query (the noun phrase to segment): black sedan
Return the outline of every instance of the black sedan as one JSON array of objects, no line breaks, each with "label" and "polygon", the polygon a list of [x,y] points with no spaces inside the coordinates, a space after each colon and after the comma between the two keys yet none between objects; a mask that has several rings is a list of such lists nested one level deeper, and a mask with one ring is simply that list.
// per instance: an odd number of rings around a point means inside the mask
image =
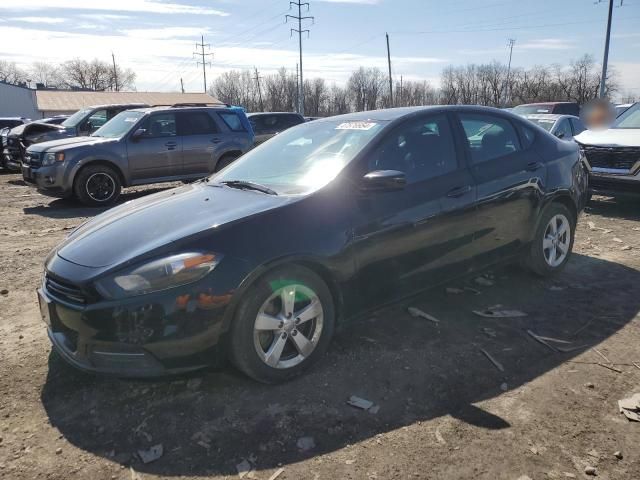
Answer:
[{"label": "black sedan", "polygon": [[264,382],[280,382],[300,373],[324,355],[336,325],[376,307],[497,262],[522,259],[539,275],[554,274],[564,267],[571,253],[576,222],[585,202],[586,178],[577,144],[560,141],[540,128],[508,112],[483,107],[424,107],[365,112],[318,120],[297,126],[278,135],[208,179],[121,205],[82,225],[48,256],[40,295],[41,313],[56,351],[72,364],[86,370],[126,376],[148,376],[179,372],[206,366],[223,355],[249,376]]}]

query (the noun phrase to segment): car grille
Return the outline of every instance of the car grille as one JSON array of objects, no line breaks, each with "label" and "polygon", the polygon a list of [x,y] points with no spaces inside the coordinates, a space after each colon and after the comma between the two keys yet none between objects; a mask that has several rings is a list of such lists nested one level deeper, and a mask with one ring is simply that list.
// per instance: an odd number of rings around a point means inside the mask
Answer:
[{"label": "car grille", "polygon": [[83,305],[87,303],[87,297],[80,288],[67,282],[55,279],[48,275],[45,275],[45,288],[51,296],[68,303]]},{"label": "car grille", "polygon": [[625,170],[631,170],[640,160],[640,147],[607,147],[583,146],[584,153],[591,167]]},{"label": "car grille", "polygon": [[40,167],[42,162],[40,154],[35,152],[27,152],[25,155],[24,159],[24,163],[32,167]]}]

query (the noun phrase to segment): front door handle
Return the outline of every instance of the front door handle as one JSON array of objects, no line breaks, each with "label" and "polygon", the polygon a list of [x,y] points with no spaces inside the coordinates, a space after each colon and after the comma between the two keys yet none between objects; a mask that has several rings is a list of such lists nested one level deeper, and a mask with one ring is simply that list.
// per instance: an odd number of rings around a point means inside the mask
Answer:
[{"label": "front door handle", "polygon": [[458,198],[463,196],[468,193],[470,193],[472,189],[471,186],[467,185],[466,186],[458,187],[452,189],[448,192],[447,192],[446,196],[452,198]]},{"label": "front door handle", "polygon": [[221,142],[221,139],[217,138],[214,138],[209,141],[212,143],[217,144]]},{"label": "front door handle", "polygon": [[177,143],[176,142],[168,141],[170,142],[166,142],[165,145],[166,146],[168,150],[173,150],[177,147]]},{"label": "front door handle", "polygon": [[540,169],[543,167],[542,163],[538,162],[532,162],[528,164],[527,163],[526,171],[532,172]]}]

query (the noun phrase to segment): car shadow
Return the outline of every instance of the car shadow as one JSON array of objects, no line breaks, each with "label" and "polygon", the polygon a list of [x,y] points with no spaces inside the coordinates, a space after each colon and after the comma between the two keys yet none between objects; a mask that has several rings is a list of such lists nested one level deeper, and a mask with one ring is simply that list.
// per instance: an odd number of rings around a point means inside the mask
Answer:
[{"label": "car shadow", "polygon": [[87,207],[73,199],[55,199],[44,205],[40,205],[33,207],[27,207],[23,208],[23,212],[27,215],[36,215],[49,218],[58,219],[64,219],[84,217],[92,217],[104,212],[113,207],[124,203],[133,200],[175,187],[175,185],[163,185],[163,186],[125,191],[121,195],[116,203],[108,207]]},{"label": "car shadow", "polygon": [[640,196],[624,196],[616,198],[596,196],[589,203],[586,209],[586,212],[607,217],[636,221],[640,220]]},{"label": "car shadow", "polygon": [[[610,261],[574,254],[565,271],[551,280],[539,279],[514,266],[494,270],[493,287],[479,286],[468,279],[451,284],[461,288],[466,282],[482,292],[451,294],[441,287],[377,311],[343,329],[335,336],[329,352],[318,365],[302,377],[282,385],[266,386],[246,378],[230,368],[152,381],[136,381],[92,376],[75,371],[52,353],[41,399],[52,425],[74,446],[136,470],[163,476],[196,475],[236,475],[236,466],[243,458],[252,459],[256,471],[299,462],[408,425],[449,415],[484,429],[510,429],[510,422],[483,409],[477,403],[503,394],[503,390],[514,390],[559,366],[623,328],[640,310],[640,297],[634,293],[640,279],[638,271]],[[526,317],[505,319],[483,318],[472,313],[496,304],[528,313]],[[532,338],[526,331],[571,342],[576,349],[566,353],[553,351]],[[135,452],[161,443],[165,454],[153,463],[143,464]],[[345,403],[353,394],[371,401],[380,407],[377,413],[357,409]],[[406,306],[415,306],[437,318],[439,323],[407,315]],[[313,437],[315,446],[304,452],[296,446],[300,437]],[[500,372],[480,350],[484,350],[505,368]]]}]

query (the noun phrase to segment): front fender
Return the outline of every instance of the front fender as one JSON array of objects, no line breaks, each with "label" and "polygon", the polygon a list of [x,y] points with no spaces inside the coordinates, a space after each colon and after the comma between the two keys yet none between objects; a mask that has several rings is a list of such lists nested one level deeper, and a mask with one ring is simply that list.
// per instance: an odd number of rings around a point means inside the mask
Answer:
[{"label": "front fender", "polygon": [[67,170],[67,174],[65,176],[65,181],[72,185],[79,171],[86,166],[92,163],[99,162],[109,164],[120,173],[123,180],[123,186],[127,186],[130,182],[126,171],[123,167],[126,163],[126,153],[117,154],[111,151],[104,149],[97,149],[96,151],[92,151],[82,155],[83,154],[74,155],[70,162],[73,166]]}]

